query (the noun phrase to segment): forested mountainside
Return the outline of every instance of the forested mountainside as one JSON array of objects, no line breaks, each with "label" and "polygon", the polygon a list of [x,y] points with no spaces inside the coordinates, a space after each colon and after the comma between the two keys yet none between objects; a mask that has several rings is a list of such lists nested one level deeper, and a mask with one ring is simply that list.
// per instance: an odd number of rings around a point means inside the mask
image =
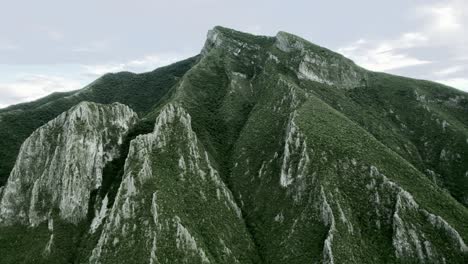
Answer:
[{"label": "forested mountainside", "polygon": [[280,32],[274,37],[256,36],[221,27],[209,31],[206,43],[198,56],[144,74],[120,73],[106,75],[79,91],[51,95],[37,101],[0,109],[0,263],[468,263],[468,130],[468,94],[437,83],[369,71],[358,66],[345,57],[288,33]]}]

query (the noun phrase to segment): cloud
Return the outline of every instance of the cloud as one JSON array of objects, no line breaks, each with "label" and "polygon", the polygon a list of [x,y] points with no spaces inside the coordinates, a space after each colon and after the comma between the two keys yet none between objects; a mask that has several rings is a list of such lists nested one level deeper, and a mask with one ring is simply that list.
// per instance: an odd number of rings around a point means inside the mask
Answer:
[{"label": "cloud", "polygon": [[468,40],[468,1],[464,0],[449,0],[442,3],[439,2],[434,4],[424,5],[416,9],[415,13],[417,17],[420,17],[423,23],[422,29],[429,37],[433,45],[439,45],[458,49],[458,55],[466,56]]},{"label": "cloud", "polygon": [[468,68],[457,65],[468,59],[468,6],[468,1],[462,0],[449,0],[441,2],[417,6],[413,11],[412,16],[419,24],[409,32],[391,37],[369,39],[363,38],[340,48],[337,51],[354,60],[358,64],[373,71],[385,71],[400,74],[405,74],[413,77],[434,80],[463,90],[467,90],[466,79]]},{"label": "cloud", "polygon": [[450,1],[443,4],[438,4],[426,6],[421,7],[419,12],[426,16],[429,21],[428,25],[430,30],[440,33],[452,33],[457,32],[463,29],[462,22],[463,11],[464,13],[468,9],[462,9],[467,7],[463,2],[459,1]]},{"label": "cloud", "polygon": [[7,43],[0,43],[0,51],[9,51],[18,50],[19,48],[19,46],[13,44]]},{"label": "cloud", "polygon": [[131,71],[137,73],[146,72],[178,61],[187,57],[175,54],[164,54],[154,55],[145,55],[143,57],[119,63],[111,63],[95,65],[80,65],[76,68],[72,67],[75,71],[67,74],[48,74],[26,73],[20,75],[8,82],[0,82],[0,109],[9,105],[27,101],[32,101],[45,96],[53,92],[60,92],[80,89],[93,80],[106,73],[125,71]]},{"label": "cloud", "polygon": [[255,24],[256,25],[251,25],[247,26],[246,31],[247,32],[252,33],[250,34],[255,34],[260,35],[264,34],[263,29],[261,25]]},{"label": "cloud", "polygon": [[466,68],[462,66],[454,66],[452,67],[446,68],[435,72],[435,75],[442,76],[447,76],[455,74],[460,72],[464,70]]},{"label": "cloud", "polygon": [[468,92],[468,79],[466,78],[449,78],[451,79],[447,79],[435,80],[435,81],[458,89],[463,91]]},{"label": "cloud", "polygon": [[44,26],[38,26],[37,29],[40,32],[44,33],[47,38],[54,41],[60,41],[64,39],[64,34],[61,32],[53,28]]},{"label": "cloud", "polygon": [[85,45],[81,45],[73,48],[72,49],[73,52],[84,53],[93,53],[100,52],[108,48],[108,43],[105,41],[95,41]]},{"label": "cloud", "polygon": [[100,76],[107,73],[113,73],[121,71],[123,71],[125,67],[125,63],[122,63],[118,64],[108,64],[88,65],[82,65],[85,71],[84,74],[91,76]]},{"label": "cloud", "polygon": [[403,33],[400,37],[394,40],[372,41],[361,39],[347,46],[338,49],[338,52],[354,60],[359,65],[373,71],[387,71],[401,68],[414,66],[431,63],[431,61],[417,58],[405,53],[405,50],[418,46],[425,45],[428,40],[424,34],[417,32]]},{"label": "cloud", "polygon": [[84,84],[77,80],[72,80],[59,76],[51,76],[36,74],[27,74],[19,77],[12,82],[0,83],[0,106],[3,107],[20,102],[36,100],[53,92],[68,91],[78,89]]},{"label": "cloud", "polygon": [[82,65],[83,69],[84,69],[86,74],[92,76],[100,76],[106,73],[116,72],[123,71],[128,71],[138,73],[150,71],[155,69],[178,61],[189,56],[183,56],[179,54],[155,54],[151,55],[147,55],[141,58],[136,59],[118,63],[111,63],[92,65]]}]

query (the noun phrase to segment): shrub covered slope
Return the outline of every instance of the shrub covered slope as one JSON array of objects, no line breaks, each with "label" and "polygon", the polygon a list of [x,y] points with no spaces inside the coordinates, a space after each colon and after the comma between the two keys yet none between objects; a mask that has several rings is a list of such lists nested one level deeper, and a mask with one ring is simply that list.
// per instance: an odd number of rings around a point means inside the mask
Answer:
[{"label": "shrub covered slope", "polygon": [[[368,71],[342,56],[291,34],[280,32],[274,37],[256,36],[221,27],[209,31],[206,42],[199,56],[141,75],[126,73],[106,75],[82,90],[64,94],[54,94],[37,101],[0,110],[0,170],[0,263],[362,263],[468,263],[468,144],[468,94],[436,83]],[[118,140],[90,143],[89,137],[102,128],[84,120],[76,120],[77,133],[49,128],[45,123],[82,101],[126,104],[137,113]],[[68,178],[87,188],[72,207],[87,208],[87,214],[77,218],[64,217],[68,207],[57,202],[69,197],[60,192],[37,193],[40,184],[50,182],[67,190]],[[39,146],[55,146],[48,156],[65,162],[40,162],[32,172],[27,158],[38,156]],[[70,165],[86,163],[73,153],[86,153],[94,172],[90,176]],[[106,114],[104,124],[123,125],[119,114]],[[54,138],[70,138],[78,142],[72,152]],[[88,113],[97,120],[105,113],[97,110]],[[64,171],[59,181],[49,171]],[[12,203],[12,191],[25,192],[15,195],[22,198]],[[41,131],[53,133],[54,137],[39,137]],[[19,172],[32,179],[24,182]],[[10,217],[14,210],[19,211],[17,218]],[[48,161],[47,154],[41,153],[41,159]]]}]

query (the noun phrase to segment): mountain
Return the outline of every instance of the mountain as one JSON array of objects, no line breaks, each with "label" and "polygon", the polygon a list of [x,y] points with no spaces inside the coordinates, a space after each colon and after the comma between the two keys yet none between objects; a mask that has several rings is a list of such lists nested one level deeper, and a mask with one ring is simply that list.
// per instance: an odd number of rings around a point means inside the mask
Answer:
[{"label": "mountain", "polygon": [[358,66],[345,57],[288,33],[280,32],[274,37],[256,36],[221,27],[209,30],[206,42],[199,55],[181,62],[143,74],[122,73],[106,75],[79,91],[51,95],[34,102],[13,106],[0,111],[0,240],[0,263],[468,263],[468,255],[468,101],[468,94],[440,84],[369,71]]}]

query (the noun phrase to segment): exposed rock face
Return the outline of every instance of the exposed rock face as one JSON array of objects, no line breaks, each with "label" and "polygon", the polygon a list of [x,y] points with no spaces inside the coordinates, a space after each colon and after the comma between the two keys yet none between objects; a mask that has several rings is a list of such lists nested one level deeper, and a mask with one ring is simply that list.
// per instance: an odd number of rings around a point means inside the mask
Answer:
[{"label": "exposed rock face", "polygon": [[219,46],[222,44],[222,37],[220,32],[216,28],[208,31],[207,36],[207,38],[204,46],[201,52],[201,54],[206,55],[209,51],[211,48]]},{"label": "exposed rock face", "polygon": [[363,86],[367,77],[366,72],[351,61],[341,56],[323,48],[314,45],[301,38],[285,32],[279,32],[276,36],[275,46],[280,50],[286,53],[299,53],[290,57],[290,62],[292,69],[296,72],[298,78],[330,85],[335,85],[341,88],[348,89]]},{"label": "exposed rock face", "polygon": [[[416,260],[420,263],[444,263],[444,256],[437,252],[445,249],[434,245],[439,242],[440,237],[447,237],[452,242],[447,245],[453,253],[464,254],[468,252],[468,248],[463,240],[456,230],[441,217],[428,212],[426,209],[421,208],[410,193],[378,171],[376,167],[370,166],[370,177],[371,181],[367,187],[370,191],[375,193],[375,207],[379,212],[380,217],[379,228],[381,223],[385,223],[386,219],[392,222],[393,237],[392,242],[396,258],[401,261],[408,259],[412,259]],[[393,214],[390,214],[392,204],[387,201],[381,201],[380,197],[384,197],[390,195],[394,203]],[[431,237],[431,232],[437,232],[438,238]]]},{"label": "exposed rock face", "polygon": [[[306,169],[309,165],[310,160],[307,148],[307,144],[305,140],[303,135],[295,123],[295,118],[296,112],[293,112],[288,123],[287,132],[285,142],[281,172],[280,184],[284,187],[286,187],[292,183],[294,179],[301,180],[305,175]],[[292,153],[299,156],[299,161],[293,161],[291,158]]]},{"label": "exposed rock face", "polygon": [[117,146],[122,143],[122,139],[129,129],[137,120],[137,115],[128,107],[121,104],[103,105],[86,102],[82,102],[38,129],[23,143],[15,165],[10,176],[0,203],[0,224],[5,225],[10,225],[15,223],[28,224],[35,226],[44,221],[57,209],[60,217],[68,222],[77,223],[86,216],[88,209],[88,204],[91,191],[100,187],[102,179],[102,171],[106,163],[118,155]]},{"label": "exposed rock face", "polygon": [[[210,31],[205,45],[194,66],[174,82],[170,82],[171,88],[131,130],[119,148],[122,156],[107,164],[105,183],[91,202],[95,217],[74,226],[86,210],[90,192],[101,185],[102,166],[115,155],[119,140],[135,118],[132,111],[115,114],[114,106],[95,106],[99,111],[81,111],[79,106],[64,114],[66,122],[53,121],[26,141],[9,183],[0,193],[0,221],[0,255],[7,257],[7,263],[23,263],[22,255],[7,249],[13,246],[34,251],[39,257],[27,261],[94,263],[449,263],[468,263],[468,209],[462,204],[467,193],[466,105],[466,95],[431,83],[366,71],[340,55],[282,31],[274,37],[255,36],[217,26]],[[12,223],[25,223],[27,227],[9,226]],[[107,121],[99,119],[105,113]],[[16,239],[19,234],[27,239]]]},{"label": "exposed rock face", "polygon": [[[268,58],[273,60],[277,63],[281,63],[295,72],[298,78],[330,85],[334,85],[341,88],[348,89],[363,86],[367,77],[366,71],[356,65],[350,60],[342,56],[324,48],[316,46],[305,40],[297,36],[284,32],[279,32],[275,38],[259,37],[261,43],[271,41],[277,49],[283,53],[280,57],[287,58],[282,60],[270,53]],[[201,53],[203,55],[207,55],[212,48],[221,48],[229,52],[237,57],[243,52],[248,51],[260,51],[263,47],[254,41],[244,40],[230,36],[230,34],[238,34],[237,32],[219,27],[216,27],[208,32],[207,39]]]},{"label": "exposed rock face", "polygon": [[[261,246],[265,263],[294,263],[299,259],[313,263],[407,262],[412,263],[442,263],[446,261],[456,262],[466,257],[465,241],[459,231],[463,228],[442,206],[431,207],[433,203],[415,187],[414,181],[437,193],[437,197],[461,210],[454,202],[436,190],[405,160],[388,149],[397,149],[394,144],[382,145],[367,131],[357,127],[350,117],[361,102],[349,108],[355,108],[347,113],[343,111],[340,97],[355,93],[359,96],[367,89],[370,73],[338,54],[312,44],[296,36],[281,31],[272,39],[251,38],[217,27],[210,32],[203,52],[204,60],[198,65],[200,74],[203,70],[221,67],[231,81],[237,79],[230,76],[230,71],[242,72],[245,80],[237,90],[252,91],[252,97],[258,97],[233,148],[230,172],[231,187],[244,211],[248,211],[246,221],[256,227],[255,237]],[[373,165],[375,161],[380,166],[386,167],[390,174],[385,176]],[[235,91],[228,90],[229,96],[223,98],[225,104],[235,96]],[[211,64],[206,62],[216,56],[223,59]],[[450,127],[441,122],[441,132]],[[187,85],[187,89],[204,89]],[[428,220],[426,213],[436,216]],[[320,237],[320,243],[313,242],[316,237]],[[435,224],[434,219],[446,219]],[[404,171],[406,176],[399,176]]]},{"label": "exposed rock face", "polygon": [[[191,126],[191,116],[178,104],[169,104],[162,109],[157,119],[153,133],[139,136],[132,141],[126,162],[124,175],[115,201],[102,228],[99,240],[90,257],[90,263],[113,263],[126,255],[128,247],[138,251],[133,260],[147,263],[229,263],[247,263],[251,261],[245,256],[251,253],[252,244],[243,225],[240,210],[234,201],[231,193],[224,184],[206,152],[201,145]],[[215,239],[208,234],[217,234]],[[215,256],[209,253],[216,252]],[[207,240],[212,240],[208,245]]]}]

